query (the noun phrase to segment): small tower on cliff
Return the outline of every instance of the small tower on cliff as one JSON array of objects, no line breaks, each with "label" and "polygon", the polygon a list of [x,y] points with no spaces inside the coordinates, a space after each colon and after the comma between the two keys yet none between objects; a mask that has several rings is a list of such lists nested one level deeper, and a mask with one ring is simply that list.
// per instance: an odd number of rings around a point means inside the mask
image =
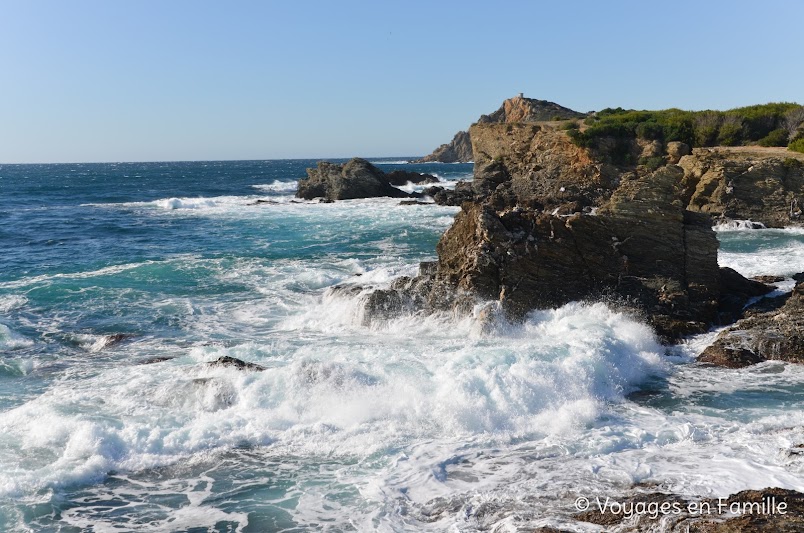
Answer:
[{"label": "small tower on cliff", "polygon": [[524,93],[522,92],[520,92],[518,96],[521,99],[525,98],[524,97]]}]

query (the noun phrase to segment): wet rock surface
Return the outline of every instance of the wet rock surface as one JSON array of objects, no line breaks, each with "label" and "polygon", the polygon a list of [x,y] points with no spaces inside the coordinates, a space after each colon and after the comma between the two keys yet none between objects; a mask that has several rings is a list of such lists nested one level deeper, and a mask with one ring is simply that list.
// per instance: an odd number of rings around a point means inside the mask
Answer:
[{"label": "wet rock surface", "polygon": [[774,298],[760,304],[764,305],[747,317],[721,333],[712,345],[705,349],[698,361],[731,368],[738,368],[768,360],[775,360],[799,363],[804,363],[804,282],[799,281],[790,295]]},{"label": "wet rock surface", "polygon": [[364,159],[355,158],[342,165],[322,161],[318,163],[316,168],[307,169],[308,177],[299,180],[296,197],[310,200],[321,198],[332,201],[339,200],[377,197],[414,198],[420,195],[405,192],[394,186],[391,181],[402,186],[413,179],[418,183],[428,183],[438,179],[431,176],[401,171],[397,171],[387,174],[382,171]]}]

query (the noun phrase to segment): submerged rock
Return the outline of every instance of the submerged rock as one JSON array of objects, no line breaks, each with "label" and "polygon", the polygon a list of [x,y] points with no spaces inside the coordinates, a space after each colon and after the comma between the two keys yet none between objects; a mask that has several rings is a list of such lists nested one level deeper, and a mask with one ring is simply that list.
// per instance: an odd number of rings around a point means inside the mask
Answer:
[{"label": "submerged rock", "polygon": [[390,183],[388,175],[364,159],[355,158],[342,165],[322,161],[318,163],[316,168],[307,169],[308,178],[299,180],[296,197],[311,200],[317,198],[323,198],[329,200],[339,200],[378,197],[409,198],[419,196],[407,193],[395,187]]}]

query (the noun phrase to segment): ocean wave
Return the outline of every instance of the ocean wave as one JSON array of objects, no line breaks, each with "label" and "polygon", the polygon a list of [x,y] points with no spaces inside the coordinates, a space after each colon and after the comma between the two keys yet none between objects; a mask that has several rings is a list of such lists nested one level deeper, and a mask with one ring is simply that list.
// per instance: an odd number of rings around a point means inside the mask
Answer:
[{"label": "ocean wave", "polygon": [[717,232],[736,231],[741,231],[762,229],[766,229],[765,225],[762,223],[749,220],[730,220],[719,222],[714,225],[712,229]]},{"label": "ocean wave", "polygon": [[270,184],[262,184],[252,185],[252,188],[265,191],[276,192],[295,192],[298,187],[298,181],[284,181],[276,180]]},{"label": "ocean wave", "polygon": [[[87,379],[51,388],[50,393],[0,415],[2,445],[11,453],[36,452],[37,459],[28,468],[0,473],[0,488],[6,495],[26,493],[55,484],[96,482],[110,471],[135,471],[171,463],[204,450],[226,449],[244,445],[274,445],[294,450],[293,454],[364,456],[417,439],[463,438],[496,441],[531,434],[560,434],[578,430],[607,410],[606,403],[623,401],[624,395],[650,376],[666,371],[660,349],[648,327],[637,323],[601,305],[572,304],[558,310],[533,314],[522,328],[512,326],[494,337],[455,344],[464,334],[460,327],[424,342],[410,322],[365,338],[343,336],[352,346],[315,341],[295,346],[293,358],[280,357],[292,344],[196,347],[179,363],[113,369]],[[271,366],[265,373],[246,373],[227,368],[212,368],[202,364],[226,354]],[[433,333],[445,324],[436,319],[421,326]],[[103,420],[89,415],[103,411]]]},{"label": "ocean wave", "polygon": [[33,341],[14,331],[6,325],[0,323],[0,350],[16,350],[29,347],[34,345]]}]

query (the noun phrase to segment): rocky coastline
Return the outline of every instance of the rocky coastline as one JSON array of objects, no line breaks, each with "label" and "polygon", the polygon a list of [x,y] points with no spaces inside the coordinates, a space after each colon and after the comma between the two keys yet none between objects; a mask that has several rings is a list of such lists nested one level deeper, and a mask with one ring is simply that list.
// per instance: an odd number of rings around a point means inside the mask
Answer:
[{"label": "rocky coastline", "polygon": [[[770,284],[780,279],[748,279],[734,270],[717,265],[718,240],[712,225],[733,223],[772,228],[803,225],[800,207],[804,201],[804,154],[754,147],[693,149],[681,142],[603,139],[591,148],[574,143],[565,125],[551,121],[505,121],[508,112],[474,124],[469,132],[475,171],[471,182],[461,182],[452,190],[433,185],[422,192],[439,204],[461,206],[453,223],[437,243],[437,261],[421,263],[417,276],[396,278],[387,289],[348,283],[329,290],[362,297],[363,323],[367,326],[405,314],[451,313],[457,316],[474,316],[484,328],[500,320],[517,321],[534,309],[552,308],[575,300],[604,301],[649,323],[664,343],[671,344],[689,335],[727,326],[699,358],[700,363],[735,369],[771,359],[804,364],[804,273],[796,276],[793,291],[781,294]],[[650,530],[723,532],[800,531],[804,524],[804,493],[771,488],[758,491],[744,491],[721,499],[728,504],[760,504],[770,497],[786,503],[786,513],[661,514],[654,518],[622,513],[577,513],[571,519],[626,531]],[[686,500],[674,494],[640,492],[636,489],[622,500],[637,504],[686,504]],[[349,163],[341,169],[321,165],[310,173],[309,182],[347,176]],[[502,110],[517,108],[508,101]],[[548,526],[540,531],[563,531]],[[328,190],[343,190],[335,183]],[[788,453],[799,454],[801,445]]]}]

